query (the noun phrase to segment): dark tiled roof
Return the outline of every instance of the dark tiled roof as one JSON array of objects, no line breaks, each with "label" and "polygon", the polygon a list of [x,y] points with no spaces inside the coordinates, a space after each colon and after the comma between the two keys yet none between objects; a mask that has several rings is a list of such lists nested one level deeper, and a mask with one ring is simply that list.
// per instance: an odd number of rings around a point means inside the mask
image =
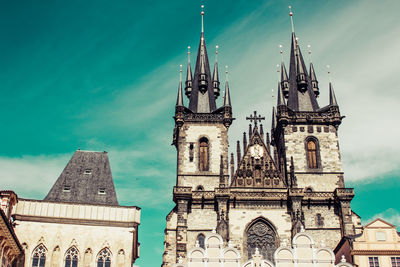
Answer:
[{"label": "dark tiled roof", "polygon": [[118,205],[117,198],[111,171],[107,152],[96,152],[82,151],[78,150],[74,154],[44,200],[49,201],[89,204]]},{"label": "dark tiled roof", "polygon": [[[192,112],[197,113],[210,113],[216,110],[216,104],[215,99],[209,62],[205,41],[204,37],[204,33],[201,33],[201,38],[198,51],[197,58],[193,80],[193,87],[191,95],[189,101],[189,108]],[[200,75],[202,71],[202,64],[202,60],[204,65],[203,65],[206,76],[207,82],[207,89],[204,93],[200,92],[199,87],[199,83]]]},{"label": "dark tiled roof", "polygon": [[[297,44],[296,37],[294,33],[292,33],[292,39],[290,59],[289,82],[290,86],[288,99],[287,104],[292,110],[297,111],[315,111],[319,109],[319,107],[314,93],[312,89],[311,82],[310,78],[307,73],[306,68],[302,54],[300,48]],[[302,70],[304,71],[307,82],[307,90],[303,93],[298,90],[297,82],[296,78],[298,73],[297,70],[297,64],[300,64]],[[298,55],[298,60],[296,57],[296,52]]]}]

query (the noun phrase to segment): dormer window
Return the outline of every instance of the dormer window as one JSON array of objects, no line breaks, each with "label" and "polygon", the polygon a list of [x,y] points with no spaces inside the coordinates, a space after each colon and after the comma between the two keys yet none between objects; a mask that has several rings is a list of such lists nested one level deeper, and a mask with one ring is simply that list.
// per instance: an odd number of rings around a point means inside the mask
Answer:
[{"label": "dormer window", "polygon": [[64,185],[63,190],[63,192],[70,192],[71,190],[71,186],[67,185]]},{"label": "dormer window", "polygon": [[92,170],[90,169],[85,169],[84,174],[90,175],[91,173],[92,175]]},{"label": "dormer window", "polygon": [[98,194],[102,195],[106,194],[106,189],[104,188],[99,188],[98,190]]}]

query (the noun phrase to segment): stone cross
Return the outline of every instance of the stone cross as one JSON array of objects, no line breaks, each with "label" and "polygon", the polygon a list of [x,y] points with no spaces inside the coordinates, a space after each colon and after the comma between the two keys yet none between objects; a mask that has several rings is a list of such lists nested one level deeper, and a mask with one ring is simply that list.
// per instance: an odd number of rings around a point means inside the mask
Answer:
[{"label": "stone cross", "polygon": [[250,120],[250,122],[253,122],[254,120],[254,126],[257,127],[257,122],[260,122],[260,124],[262,120],[265,120],[265,117],[261,117],[261,115],[258,115],[257,117],[257,113],[258,112],[254,111],[254,115],[255,116],[251,115],[248,117],[246,117],[246,120]]}]

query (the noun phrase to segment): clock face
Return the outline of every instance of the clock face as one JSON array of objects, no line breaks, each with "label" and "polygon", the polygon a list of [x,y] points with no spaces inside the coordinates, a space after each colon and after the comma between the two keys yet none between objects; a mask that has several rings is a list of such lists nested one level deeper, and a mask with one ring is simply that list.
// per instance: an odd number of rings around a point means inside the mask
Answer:
[{"label": "clock face", "polygon": [[263,156],[264,149],[263,148],[263,147],[257,144],[256,144],[251,147],[250,148],[251,157],[252,156],[255,158],[259,158]]}]

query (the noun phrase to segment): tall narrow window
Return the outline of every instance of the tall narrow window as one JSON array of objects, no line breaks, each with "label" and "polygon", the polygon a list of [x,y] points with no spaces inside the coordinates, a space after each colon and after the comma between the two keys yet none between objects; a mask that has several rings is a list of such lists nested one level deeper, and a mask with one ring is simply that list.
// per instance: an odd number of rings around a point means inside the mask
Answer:
[{"label": "tall narrow window", "polygon": [[32,263],[32,267],[44,267],[45,265],[46,259],[46,255],[47,249],[43,246],[45,245],[41,244],[37,246],[33,252]]},{"label": "tall narrow window", "polygon": [[97,259],[97,267],[110,267],[111,265],[111,252],[106,248],[105,248],[100,251],[100,252]]},{"label": "tall narrow window", "polygon": [[67,252],[66,254],[65,261],[65,267],[77,267],[78,265],[78,251],[75,247],[71,247]]},{"label": "tall narrow window", "polygon": [[378,257],[369,257],[369,267],[379,267],[379,261]]},{"label": "tall narrow window", "polygon": [[307,143],[307,151],[308,163],[308,167],[314,169],[318,168],[317,157],[317,146],[315,141],[311,140],[310,139]]},{"label": "tall narrow window", "polygon": [[200,141],[200,146],[199,165],[199,170],[202,171],[208,171],[209,169],[209,148],[208,139],[206,138],[201,138]]},{"label": "tall narrow window", "polygon": [[391,261],[392,267],[400,267],[400,257],[391,257]]},{"label": "tall narrow window", "polygon": [[197,238],[198,244],[199,242],[199,247],[203,248],[204,250],[205,248],[205,236],[203,234],[199,234]]}]

